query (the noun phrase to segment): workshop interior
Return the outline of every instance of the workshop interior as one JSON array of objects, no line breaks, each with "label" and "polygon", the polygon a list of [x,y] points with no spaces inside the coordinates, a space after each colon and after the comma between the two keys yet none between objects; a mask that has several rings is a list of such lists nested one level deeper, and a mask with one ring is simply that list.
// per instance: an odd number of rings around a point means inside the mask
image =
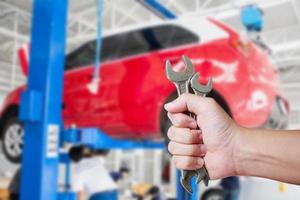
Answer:
[{"label": "workshop interior", "polygon": [[[213,98],[235,122],[245,127],[296,130],[300,128],[300,0],[93,0],[0,0],[0,196],[0,200],[173,200],[300,200],[300,186],[257,177],[229,177],[219,180],[210,180],[205,166],[197,171],[177,170],[167,149],[169,141],[168,130],[172,125],[163,106],[184,93]],[[194,113],[184,113],[195,118]]]}]

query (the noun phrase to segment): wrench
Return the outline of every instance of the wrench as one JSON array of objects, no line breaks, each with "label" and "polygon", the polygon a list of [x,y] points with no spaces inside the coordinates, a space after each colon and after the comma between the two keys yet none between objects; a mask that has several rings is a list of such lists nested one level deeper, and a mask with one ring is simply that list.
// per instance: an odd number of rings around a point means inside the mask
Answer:
[{"label": "wrench", "polygon": [[188,93],[188,89],[189,81],[195,73],[193,64],[191,62],[186,56],[183,56],[183,60],[185,64],[185,70],[182,72],[176,72],[172,70],[172,68],[171,64],[169,60],[166,61],[166,74],[168,79],[174,83],[177,89],[177,92],[179,96],[183,94],[184,93]]},{"label": "wrench", "polygon": [[[209,176],[206,168],[203,166],[202,168],[195,170],[187,170],[183,172],[183,178],[181,178],[181,182],[183,186],[188,192],[192,193],[192,188],[191,190],[190,182],[193,176],[196,176],[196,182],[197,184],[201,181],[203,180],[205,185],[208,186],[209,180]],[[196,95],[204,97],[212,90],[212,79],[210,78],[207,84],[208,85],[201,85],[198,81],[200,75],[201,74],[197,73],[193,75],[193,76],[190,80],[190,84],[192,89]],[[196,121],[196,115],[193,115],[193,116]]]},{"label": "wrench", "polygon": [[[185,70],[182,72],[174,72],[172,69],[171,64],[168,60],[166,63],[166,70],[167,78],[172,81],[175,85],[179,96],[183,94],[183,93],[187,93],[189,92],[188,87],[192,77],[194,77],[193,82],[192,88],[197,95],[206,94],[211,90],[212,83],[210,79],[208,86],[203,86],[198,83],[198,80],[199,74],[194,74],[194,66],[190,60],[185,56],[183,56],[183,60],[185,64]],[[181,170],[181,183],[182,185],[188,192],[192,193],[192,190],[190,185],[190,181],[193,176],[196,176],[196,180],[197,184],[202,180],[206,181],[205,182],[205,185],[209,185],[208,184],[209,177],[207,171],[204,166],[203,168],[195,170]],[[189,113],[191,117],[192,117],[192,113]],[[193,88],[195,85],[195,89]],[[200,92],[199,94],[197,93]]]},{"label": "wrench", "polygon": [[[199,96],[205,97],[212,89],[212,79],[210,78],[205,86],[199,83],[198,80],[200,75],[201,74],[197,73],[195,74],[194,74],[190,81],[191,87],[195,94]],[[204,183],[207,187],[208,185],[209,179],[209,175],[205,166],[202,166],[204,167],[196,171],[198,171],[197,183],[198,183],[202,180],[204,180]],[[190,182],[191,177],[189,176],[187,176],[187,182]],[[196,119],[196,115],[194,115],[195,121]],[[198,129],[200,129],[199,126]]]},{"label": "wrench", "polygon": [[200,74],[201,73],[195,73],[191,79],[190,81],[191,87],[196,95],[204,97],[212,90],[212,80],[210,77],[206,85],[205,86],[201,85],[198,81]]}]

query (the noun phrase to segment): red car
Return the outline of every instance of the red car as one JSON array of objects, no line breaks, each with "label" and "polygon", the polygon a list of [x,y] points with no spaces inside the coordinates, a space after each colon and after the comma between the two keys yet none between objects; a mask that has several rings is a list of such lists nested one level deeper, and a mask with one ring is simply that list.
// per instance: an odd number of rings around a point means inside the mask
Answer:
[{"label": "red car", "polygon": [[[278,87],[278,72],[270,60],[266,52],[247,39],[243,39],[233,30],[221,23],[212,19],[201,19],[190,17],[171,21],[167,21],[142,27],[136,27],[104,36],[102,45],[99,90],[96,94],[91,93],[87,86],[91,81],[92,77],[96,43],[94,40],[86,43],[66,56],[64,80],[63,119],[65,128],[74,125],[78,127],[96,127],[115,138],[147,139],[161,137],[161,132],[164,136],[170,124],[163,108],[165,103],[176,97],[176,90],[174,85],[166,79],[165,70],[165,60],[170,59],[175,71],[183,68],[182,55],[188,56],[202,76],[203,82],[209,77],[213,77],[213,90],[210,95],[240,124],[249,127],[270,126],[274,128],[284,128],[287,124],[288,104],[281,94]],[[23,129],[22,124],[18,119],[20,96],[26,86],[21,86],[7,96],[2,108],[0,126],[4,152],[8,159],[14,162],[18,162],[22,153],[23,137]]]}]

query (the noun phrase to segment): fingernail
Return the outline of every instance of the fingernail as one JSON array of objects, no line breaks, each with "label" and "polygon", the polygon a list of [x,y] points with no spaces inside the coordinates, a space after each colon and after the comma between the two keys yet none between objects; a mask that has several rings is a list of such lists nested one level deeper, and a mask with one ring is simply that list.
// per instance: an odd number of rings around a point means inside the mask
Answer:
[{"label": "fingernail", "polygon": [[166,103],[164,106],[165,109],[168,110],[171,104],[171,101],[170,103]]}]

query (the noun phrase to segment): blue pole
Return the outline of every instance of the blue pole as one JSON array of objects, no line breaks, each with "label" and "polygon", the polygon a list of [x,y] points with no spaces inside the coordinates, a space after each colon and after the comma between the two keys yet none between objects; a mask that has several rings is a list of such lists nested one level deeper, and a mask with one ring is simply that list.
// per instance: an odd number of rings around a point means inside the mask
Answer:
[{"label": "blue pole", "polygon": [[21,103],[20,117],[23,121],[25,126],[25,143],[22,163],[21,186],[21,200],[57,200],[58,159],[59,135],[61,129],[62,119],[61,113],[64,60],[65,54],[67,8],[68,0],[35,0],[33,8],[33,19],[31,37],[31,50],[28,83],[26,91],[22,94]]}]

